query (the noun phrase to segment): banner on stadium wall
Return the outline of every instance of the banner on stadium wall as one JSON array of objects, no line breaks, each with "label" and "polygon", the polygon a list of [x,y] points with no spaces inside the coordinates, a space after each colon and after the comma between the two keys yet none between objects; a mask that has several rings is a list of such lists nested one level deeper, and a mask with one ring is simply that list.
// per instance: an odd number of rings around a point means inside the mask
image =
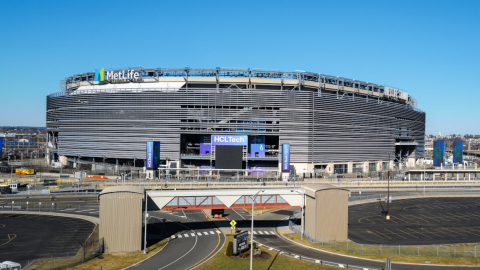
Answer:
[{"label": "banner on stadium wall", "polygon": [[453,144],[453,163],[463,164],[463,141],[454,141]]},{"label": "banner on stadium wall", "polygon": [[433,160],[434,166],[446,165],[445,164],[445,158],[444,160],[445,154],[445,141],[439,140],[435,140],[433,144]]},{"label": "banner on stadium wall", "polygon": [[3,148],[3,140],[4,139],[0,138],[0,162],[1,164],[2,156],[3,152],[2,154]]},{"label": "banner on stadium wall", "polygon": [[200,156],[205,155],[209,155],[211,151],[211,136],[207,135],[201,135],[200,140]]},{"label": "banner on stadium wall", "polygon": [[290,172],[290,144],[282,144],[282,172]]},{"label": "banner on stadium wall", "polygon": [[244,145],[246,146],[248,142],[248,136],[246,135],[211,135],[211,144],[212,146],[219,145],[240,145],[238,146]]},{"label": "banner on stadium wall", "polygon": [[156,169],[160,162],[160,142],[158,141],[147,141],[146,158],[146,168],[149,169]]},{"label": "banner on stadium wall", "polygon": [[265,170],[266,168],[264,164],[256,164],[258,165],[248,166],[247,165],[247,169],[250,170],[255,170],[257,171],[247,173],[250,175],[263,175],[265,174]]},{"label": "banner on stadium wall", "polygon": [[265,157],[265,136],[261,135],[262,136],[250,136],[248,137],[249,151],[249,156],[252,157]]}]

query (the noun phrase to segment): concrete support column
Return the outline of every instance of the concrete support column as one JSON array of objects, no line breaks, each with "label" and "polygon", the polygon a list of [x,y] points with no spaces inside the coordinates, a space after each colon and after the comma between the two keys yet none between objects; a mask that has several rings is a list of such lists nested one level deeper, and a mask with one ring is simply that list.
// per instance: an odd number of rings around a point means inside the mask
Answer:
[{"label": "concrete support column", "polygon": [[457,173],[457,182],[459,179],[459,173]]},{"label": "concrete support column", "polygon": [[432,176],[434,182],[435,180],[435,173],[432,173]]},{"label": "concrete support column", "polygon": [[408,181],[411,181],[411,173],[408,173]]}]

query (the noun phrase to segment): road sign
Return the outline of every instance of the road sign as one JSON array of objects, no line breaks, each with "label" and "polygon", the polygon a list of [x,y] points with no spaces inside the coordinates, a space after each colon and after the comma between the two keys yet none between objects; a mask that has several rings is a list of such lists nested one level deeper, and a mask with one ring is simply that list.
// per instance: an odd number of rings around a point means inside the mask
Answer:
[{"label": "road sign", "polygon": [[236,223],[237,224],[235,220],[232,220],[230,223],[231,226],[234,227],[235,227]]},{"label": "road sign", "polygon": [[233,251],[235,255],[249,248],[248,243],[248,232],[246,231],[242,231],[244,232],[239,232],[235,233],[234,238],[234,251]]}]

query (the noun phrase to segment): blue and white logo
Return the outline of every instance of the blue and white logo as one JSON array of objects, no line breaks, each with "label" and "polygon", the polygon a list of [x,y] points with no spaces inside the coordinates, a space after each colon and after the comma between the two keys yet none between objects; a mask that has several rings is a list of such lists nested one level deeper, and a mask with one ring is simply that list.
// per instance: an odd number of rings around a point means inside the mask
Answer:
[{"label": "blue and white logo", "polygon": [[213,146],[218,145],[247,145],[248,141],[248,136],[246,135],[211,135],[211,142]]},{"label": "blue and white logo", "polygon": [[289,172],[290,170],[290,144],[283,144],[282,147],[282,172]]}]

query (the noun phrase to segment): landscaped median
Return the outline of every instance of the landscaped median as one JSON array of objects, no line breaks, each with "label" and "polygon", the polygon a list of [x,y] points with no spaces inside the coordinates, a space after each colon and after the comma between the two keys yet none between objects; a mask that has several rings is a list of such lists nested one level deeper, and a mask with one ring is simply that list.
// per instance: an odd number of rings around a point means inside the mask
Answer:
[{"label": "landscaped median", "polygon": [[[480,265],[480,248],[479,244],[436,245],[422,246],[385,246],[363,245],[352,242],[326,242],[312,243],[305,239],[301,240],[300,234],[291,233],[289,234],[283,234],[284,237],[307,246],[331,252],[353,256],[362,258],[378,260],[384,262],[387,257],[394,262],[417,263],[424,264],[428,261],[432,264],[457,265]],[[479,253],[477,257],[476,251],[477,247]]]},{"label": "landscaped median", "polygon": [[[256,269],[294,269],[298,270],[305,269],[341,269],[337,267],[321,265],[318,263],[311,262],[288,256],[260,247],[259,248],[264,255],[253,261],[253,267]],[[240,269],[249,269],[250,265],[250,257],[246,256],[242,258],[238,256],[234,257],[230,257],[226,256],[228,244],[231,240],[233,243],[233,235],[229,234],[226,237],[225,244],[221,250],[217,254],[197,268],[195,269],[204,270],[209,270]]]}]

